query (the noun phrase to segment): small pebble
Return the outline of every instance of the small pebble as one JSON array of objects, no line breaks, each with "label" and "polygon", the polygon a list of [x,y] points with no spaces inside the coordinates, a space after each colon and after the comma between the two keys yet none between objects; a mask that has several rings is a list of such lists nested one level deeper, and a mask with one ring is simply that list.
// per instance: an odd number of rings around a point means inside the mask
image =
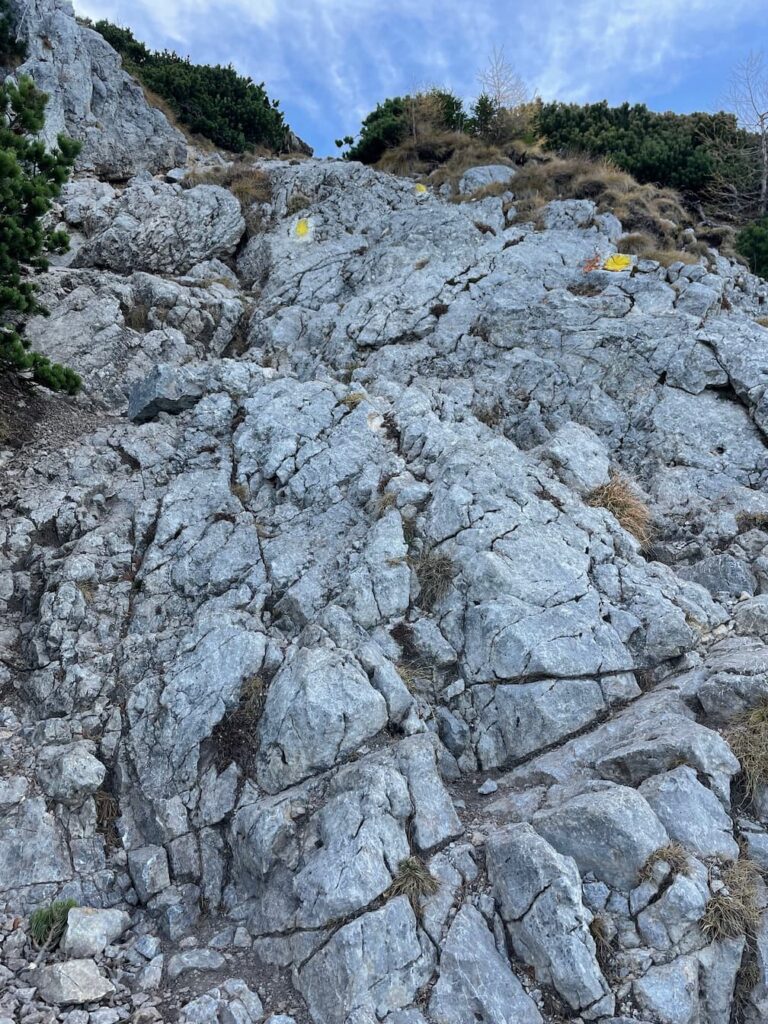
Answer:
[{"label": "small pebble", "polygon": [[491,779],[486,779],[484,783],[477,790],[478,794],[485,796],[495,793],[498,789],[498,784]]}]

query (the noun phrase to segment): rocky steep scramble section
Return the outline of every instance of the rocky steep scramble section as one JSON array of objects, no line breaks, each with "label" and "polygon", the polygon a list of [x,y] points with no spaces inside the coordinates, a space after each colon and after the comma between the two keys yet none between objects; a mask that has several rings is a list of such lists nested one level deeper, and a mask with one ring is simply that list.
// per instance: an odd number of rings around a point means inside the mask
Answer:
[{"label": "rocky steep scramble section", "polygon": [[[512,223],[499,198],[454,203],[353,163],[264,161],[273,199],[244,209],[228,190],[204,184],[186,190],[142,172],[122,187],[83,174],[66,189],[58,214],[73,236],[72,252],[41,281],[51,316],[29,324],[34,345],[84,375],[84,397],[54,401],[25,448],[3,451],[0,533],[0,899],[0,1018],[92,1024],[159,1020],[336,1024],[552,1024],[566,1020],[656,1024],[756,1024],[768,1014],[768,899],[760,871],[768,868],[768,804],[760,782],[746,797],[731,730],[768,697],[768,503],[765,456],[768,332],[758,324],[768,287],[713,252],[695,265],[640,262],[617,274],[600,269],[622,227],[587,201],[551,203],[540,226]],[[650,537],[641,544],[598,499],[618,471],[632,478],[651,509]],[[26,915],[65,897],[74,900],[59,947],[35,950]]]}]

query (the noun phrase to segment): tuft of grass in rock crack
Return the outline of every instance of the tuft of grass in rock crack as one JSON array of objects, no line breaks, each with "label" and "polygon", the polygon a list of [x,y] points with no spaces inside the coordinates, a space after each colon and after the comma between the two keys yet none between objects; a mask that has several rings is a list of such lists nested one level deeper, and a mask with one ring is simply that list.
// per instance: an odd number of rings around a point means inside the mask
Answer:
[{"label": "tuft of grass in rock crack", "polygon": [[69,911],[77,906],[77,902],[71,899],[52,902],[50,905],[36,909],[30,917],[29,928],[31,938],[37,947],[52,950],[58,945],[65,931]]},{"label": "tuft of grass in rock crack", "polygon": [[439,883],[432,875],[427,867],[419,858],[412,856],[401,861],[388,891],[390,898],[403,895],[408,897],[416,913],[418,913],[419,903],[423,897],[433,895],[438,891]]},{"label": "tuft of grass in rock crack", "polygon": [[420,588],[419,603],[423,609],[429,611],[448,595],[457,572],[453,562],[447,554],[435,551],[424,551],[414,565]]},{"label": "tuft of grass in rock crack", "polygon": [[754,935],[759,926],[761,913],[758,901],[758,884],[760,872],[754,863],[745,859],[740,859],[724,869],[722,875],[723,888],[712,895],[707,904],[701,922],[701,930],[707,939],[717,940],[744,935]]},{"label": "tuft of grass in rock crack", "polygon": [[93,793],[96,810],[96,829],[103,836],[105,845],[109,849],[118,848],[121,844],[120,837],[117,829],[116,822],[120,815],[119,801],[113,794],[102,788]]},{"label": "tuft of grass in rock crack", "polygon": [[598,914],[594,916],[589,926],[589,930],[595,944],[597,961],[604,973],[607,962],[611,952],[611,944],[609,936],[608,926],[605,917]]},{"label": "tuft of grass in rock crack", "polygon": [[649,543],[651,538],[649,509],[636,492],[628,479],[620,474],[614,472],[608,483],[591,491],[586,498],[586,503],[592,507],[603,507],[613,515],[622,527],[634,536],[644,546]]},{"label": "tuft of grass in rock crack", "polygon": [[475,417],[482,423],[490,428],[495,428],[504,420],[505,412],[502,402],[497,399],[494,403],[483,406],[479,406],[473,410]]},{"label": "tuft of grass in rock crack", "polygon": [[733,1024],[744,1024],[751,994],[761,980],[762,974],[758,965],[756,951],[753,943],[748,943],[740,966],[736,975],[732,1000],[732,1018]]},{"label": "tuft of grass in rock crack", "polygon": [[760,786],[768,784],[768,700],[764,700],[740,717],[725,736],[734,754],[740,762],[742,778],[747,796],[750,800],[754,799]]},{"label": "tuft of grass in rock crack", "polygon": [[355,392],[348,394],[339,400],[339,404],[345,405],[348,409],[353,410],[366,399],[366,395],[361,392]]},{"label": "tuft of grass in rock crack", "polygon": [[256,749],[256,730],[266,701],[267,687],[260,676],[252,676],[242,684],[239,704],[223,718],[214,729],[212,736],[214,743],[214,762],[218,771],[224,771],[233,761],[246,770]]},{"label": "tuft of grass in rock crack", "polygon": [[688,875],[690,871],[690,858],[687,850],[679,842],[670,842],[651,853],[640,870],[639,875],[640,883],[652,880],[655,866],[659,863],[667,863],[673,875]]}]

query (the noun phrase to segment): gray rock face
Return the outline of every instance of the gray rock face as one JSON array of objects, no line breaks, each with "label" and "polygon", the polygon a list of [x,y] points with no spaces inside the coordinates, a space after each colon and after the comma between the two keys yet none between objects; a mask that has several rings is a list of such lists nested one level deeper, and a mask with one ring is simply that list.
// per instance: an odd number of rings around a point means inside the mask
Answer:
[{"label": "gray rock face", "polygon": [[128,866],[134,886],[140,899],[144,902],[170,885],[167,856],[165,850],[161,847],[148,846],[130,851],[128,855]]},{"label": "gray rock face", "polygon": [[[203,261],[232,254],[246,227],[238,200],[228,191],[213,185],[203,185],[187,190],[146,177],[136,178],[113,204],[109,223],[89,237],[76,254],[73,264],[80,267],[98,267],[123,273],[139,270],[152,272],[182,274]],[[178,245],[178,237],[186,239],[183,248]]]},{"label": "gray rock face", "polygon": [[727,860],[738,859],[739,847],[733,836],[731,819],[714,793],[699,783],[693,769],[683,766],[645,781],[639,789],[666,829],[672,839],[677,840],[697,855],[704,858],[717,857]]},{"label": "gray rock face", "polygon": [[46,1002],[57,1006],[72,1005],[80,1005],[99,1002],[115,991],[115,986],[101,973],[93,959],[75,959],[61,963],[45,966],[35,973],[35,983],[40,997]]},{"label": "gray rock face", "polygon": [[63,747],[49,747],[43,751],[38,763],[38,779],[43,789],[50,798],[73,807],[83,803],[86,797],[93,793],[101,786],[106,774],[106,768],[92,753],[92,745],[82,742]]},{"label": "gray rock face", "polygon": [[186,159],[186,143],[181,133],[171,126],[162,112],[149,106],[139,85],[122,70],[120,57],[98,33],[77,23],[69,0],[11,0],[18,33],[27,46],[27,59],[15,73],[16,78],[27,74],[49,97],[44,138],[52,146],[62,132],[82,142],[83,147],[77,167],[111,179],[124,180],[142,171],[155,172],[172,167]]},{"label": "gray rock face", "polygon": [[551,809],[543,809],[534,816],[534,826],[557,850],[573,857],[582,872],[592,871],[596,876],[619,889],[627,890],[636,885],[639,871],[651,853],[665,845],[669,838],[662,824],[638,791],[623,786],[601,783],[586,786]]},{"label": "gray rock face", "polygon": [[380,1015],[399,1009],[413,1001],[419,988],[427,981],[434,967],[434,951],[429,941],[419,935],[413,912],[406,897],[399,897],[386,904],[382,909],[366,914],[341,928],[298,972],[297,985],[306,1000],[313,1018],[319,1024],[334,1024],[360,1010],[374,1010]]},{"label": "gray rock face", "polygon": [[[82,177],[68,187],[56,215],[73,231],[73,254],[40,280],[51,317],[28,325],[34,346],[83,370],[85,393],[75,404],[54,399],[21,452],[0,451],[5,512],[0,521],[0,688],[14,699],[0,714],[0,894],[15,916],[62,897],[98,911],[132,910],[133,929],[100,953],[115,982],[114,1014],[149,1016],[173,995],[184,1021],[246,1022],[277,1014],[335,1024],[410,1024],[467,1018],[546,1020],[558,1009],[591,1021],[634,1012],[651,1024],[673,1017],[726,1024],[743,941],[711,942],[700,924],[725,860],[735,856],[733,817],[757,860],[768,841],[763,795],[749,812],[731,806],[731,783],[740,766],[728,744],[729,725],[768,696],[768,648],[763,641],[759,601],[768,588],[765,330],[754,323],[768,299],[768,287],[714,253],[691,266],[638,261],[631,272],[584,271],[590,260],[612,254],[621,225],[586,200],[551,203],[536,226],[508,222],[499,196],[454,204],[350,161],[267,161],[273,199],[250,217],[246,245],[239,204],[225,189],[187,190],[139,176],[123,190]],[[601,489],[621,471],[650,508],[652,544],[628,533]],[[26,918],[0,921],[0,976],[23,971]],[[76,772],[66,793],[54,760],[74,748],[107,770],[96,793]],[[264,971],[263,1006],[225,977],[241,961]],[[673,839],[687,846],[687,863],[663,848]],[[756,986],[750,1006],[759,1021],[766,992]],[[748,951],[765,959],[760,935]]]}]

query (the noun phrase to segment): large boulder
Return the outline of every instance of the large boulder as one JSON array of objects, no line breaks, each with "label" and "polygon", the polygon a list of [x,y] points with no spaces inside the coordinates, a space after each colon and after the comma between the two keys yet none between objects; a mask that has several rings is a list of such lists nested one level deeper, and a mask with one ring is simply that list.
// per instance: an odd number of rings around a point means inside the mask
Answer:
[{"label": "large boulder", "polygon": [[34,976],[38,995],[46,1002],[57,1006],[68,1005],[79,1005],[99,1002],[116,991],[114,986],[101,972],[92,959],[75,959],[60,963],[51,964],[40,969]]},{"label": "large boulder", "polygon": [[201,185],[189,190],[154,180],[148,176],[138,176],[114,204],[110,222],[90,238],[77,253],[74,263],[80,267],[94,266],[126,274],[137,270],[182,275],[201,262],[232,254],[244,232],[245,225],[239,201],[228,190],[212,185]]},{"label": "large boulder", "polygon": [[358,664],[336,651],[304,648],[299,650],[275,678],[270,686],[259,730],[259,782],[269,792],[274,793],[299,781],[312,773],[332,766],[338,760],[345,758],[382,729],[388,720],[385,699],[375,690]]},{"label": "large boulder", "polygon": [[97,956],[109,945],[122,935],[130,923],[130,915],[124,911],[112,909],[74,908],[68,913],[66,930],[61,943],[62,950],[68,957],[77,958]]},{"label": "large boulder", "polygon": [[126,180],[141,171],[157,172],[183,163],[186,158],[186,144],[183,135],[171,125],[161,111],[149,105],[139,84],[123,71],[120,57],[99,33],[77,23],[70,0],[11,0],[18,35],[27,47],[27,59],[14,73],[16,79],[27,74],[48,96],[44,140],[52,146],[60,132],[81,141],[83,145],[76,167],[109,179]]}]

